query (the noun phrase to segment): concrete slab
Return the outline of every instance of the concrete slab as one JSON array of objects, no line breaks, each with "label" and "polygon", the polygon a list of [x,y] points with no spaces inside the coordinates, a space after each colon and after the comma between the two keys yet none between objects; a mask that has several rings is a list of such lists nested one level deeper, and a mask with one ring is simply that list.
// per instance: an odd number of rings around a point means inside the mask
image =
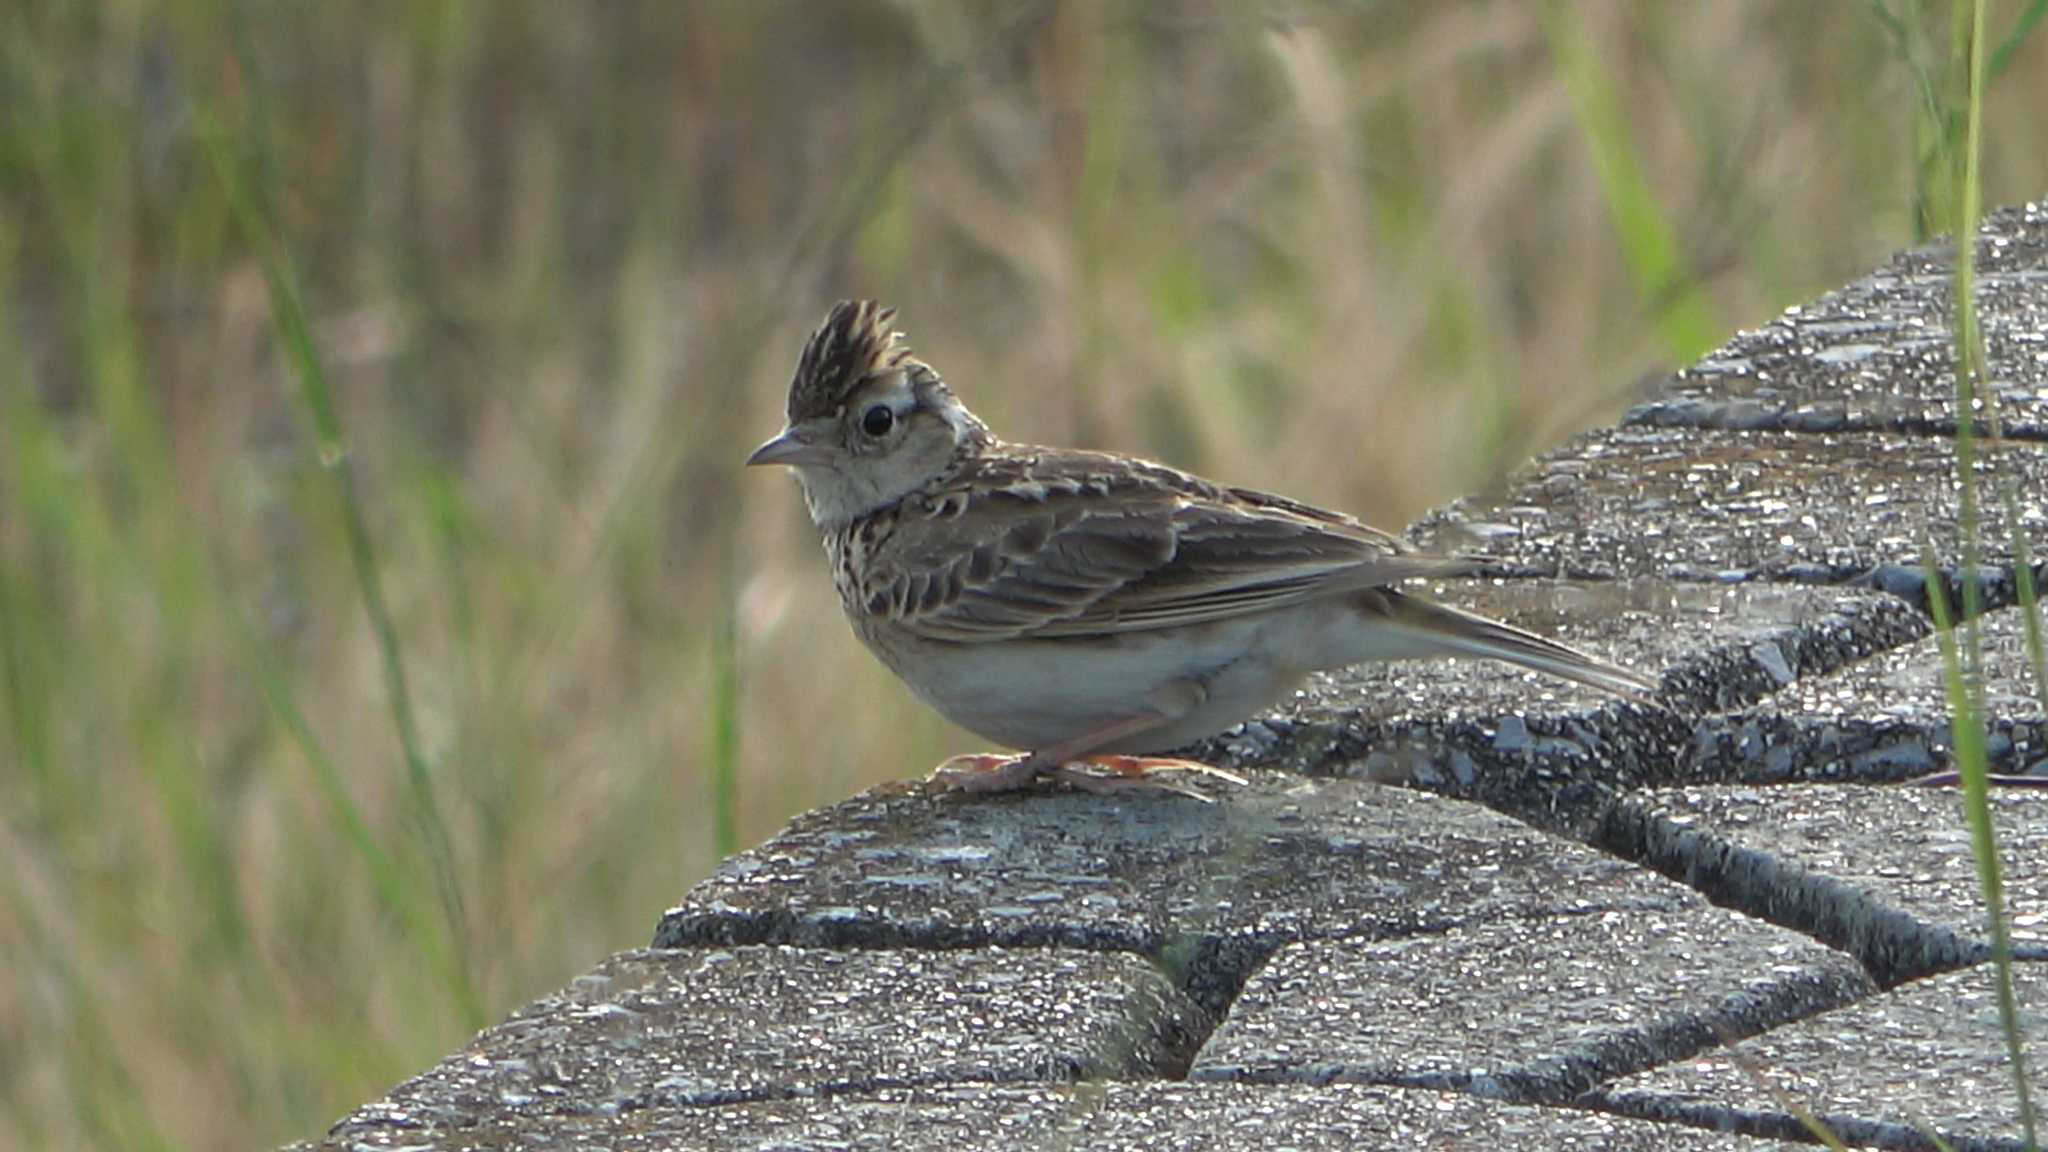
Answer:
[{"label": "concrete slab", "polygon": [[1699,899],[1680,885],[1579,844],[1552,837],[1477,805],[1383,785],[1260,773],[1247,786],[1214,788],[1215,804],[1169,795],[1101,796],[1056,792],[986,797],[940,795],[923,783],[886,787],[799,818],[773,840],[729,860],[661,920],[656,946],[774,943],[853,948],[977,948],[992,945],[1084,948],[1156,956],[1205,1008],[1225,1005],[1254,965],[1283,943],[1346,936],[1390,938],[1497,920],[1527,921],[1615,908],[1679,909]]},{"label": "concrete slab", "polygon": [[1614,912],[1529,923],[1490,923],[1395,942],[1329,941],[1288,946],[1256,971],[1221,1025],[1196,1056],[1192,1079],[1321,1083],[1351,1081],[1453,1090],[1522,1102],[1565,1102],[1605,1080],[1691,1055],[1722,1040],[1745,1036],[1849,1002],[1876,989],[1853,959],[1802,936],[1728,910],[1706,906],[1667,912]]},{"label": "concrete slab", "polygon": [[[1700,777],[1763,783],[1793,780],[1901,781],[1952,769],[1953,737],[1942,659],[1936,637],[1930,636],[1827,675],[1801,680],[1778,695],[1739,714],[1705,718],[1698,724],[1690,769]],[[1980,621],[1987,757],[1994,773],[2035,778],[2048,787],[2048,721],[2027,652],[2024,614],[2016,608],[1986,614]]]},{"label": "concrete slab", "polygon": [[[1821,432],[1884,431],[1951,436],[1958,426],[1949,335],[1952,313],[1952,252],[1943,246],[1903,254],[1870,276],[1786,313],[1767,326],[1744,333],[1666,383],[1660,395],[1628,412],[1627,424]],[[1980,231],[1977,300],[1989,368],[1987,386],[2005,435],[2048,440],[2048,204],[2033,204],[1993,213]],[[1990,422],[1979,416],[1975,427],[1988,433]]]},{"label": "concrete slab", "polygon": [[1718,1135],[1679,1125],[1645,1122],[1587,1110],[1517,1106],[1440,1093],[1339,1085],[1327,1089],[1184,1083],[967,1086],[881,1091],[872,1094],[746,1103],[712,1108],[658,1107],[615,1115],[557,1115],[531,1123],[499,1121],[422,1140],[420,1132],[388,1124],[344,1122],[320,1148],[335,1152],[433,1148],[440,1152],[474,1152],[515,1148],[537,1152],[601,1148],[630,1152],[753,1152],[760,1149],[830,1149],[846,1152],[1011,1152],[1018,1149],[1069,1148],[1101,1152],[1290,1152],[1304,1148],[1423,1148],[1453,1152],[1561,1148],[1608,1152],[1791,1152],[1791,1144]]},{"label": "concrete slab", "polygon": [[[1845,785],[1790,785],[1766,788],[1716,787],[1659,791],[1625,799],[1602,826],[1602,844],[1693,885],[1714,900],[1808,934],[1857,956],[1880,982],[1886,985],[1982,960],[1988,953],[1984,913],[1959,791],[1955,789]],[[2047,961],[2048,957],[2048,793],[1994,789],[1991,801],[2004,867],[2005,902],[2017,955]]]},{"label": "concrete slab", "polygon": [[1928,618],[1902,601],[1882,593],[1763,584],[1717,585],[1654,580],[1591,582],[1461,580],[1431,583],[1426,590],[1443,602],[1515,623],[1650,674],[1662,674],[1664,711],[1493,662],[1462,660],[1366,665],[1318,676],[1281,708],[1195,749],[1211,762],[1411,784],[1484,802],[1551,830],[1583,839],[1615,794],[1647,785],[1701,782],[1708,767],[1732,774],[1732,761],[1688,766],[1685,752],[1703,742],[1695,732],[1702,714],[1751,704],[1802,680],[1929,634]]},{"label": "concrete slab", "polygon": [[[1681,428],[1626,428],[1585,434],[1522,470],[1501,496],[1462,500],[1419,521],[1409,535],[1433,549],[1483,551],[1500,558],[1489,574],[1601,579],[1653,577],[1711,582],[1782,581],[1809,584],[1862,583],[1919,603],[1923,601],[1922,544],[1930,539],[1940,567],[1953,581],[1960,567],[1952,447],[1940,439],[1876,434],[1830,436]],[[1983,522],[1984,608],[2015,603],[2010,527],[1987,496]],[[1981,445],[1980,465],[2012,477],[2024,494],[2048,490],[2048,444],[2010,441]],[[2021,522],[2036,537],[2048,529],[2048,507],[2031,499],[2022,503]]]},{"label": "concrete slab", "polygon": [[[1595,1091],[1589,1101],[1623,1114],[1691,1123],[1714,1129],[1796,1138],[1803,1132],[1787,1105],[1808,1109],[1847,1143],[1906,1149],[1929,1149],[1919,1129],[1936,1131],[1959,1152],[2021,1149],[2016,1090],[1998,1020],[1989,965],[1937,976],[1684,1062],[1657,1069]],[[2016,998],[2029,1016],[2026,1027],[2037,1045],[2029,1070],[2038,1123],[2048,1124],[2037,1103],[2048,1098],[2048,1081],[2038,1054],[2038,1039],[2048,1028],[2048,964],[2022,964],[2015,967]]]},{"label": "concrete slab", "polygon": [[1046,950],[1018,952],[835,952],[757,947],[619,953],[560,992],[534,1002],[427,1072],[351,1116],[336,1131],[396,1129],[423,1139],[453,1136],[478,1123],[517,1127],[559,1115],[623,1116],[646,1109],[706,1105],[936,1083],[1066,1081],[1176,1074],[1207,1021],[1155,968],[1131,955]]},{"label": "concrete slab", "polygon": [[[2000,207],[1986,213],[1980,226],[1976,265],[1982,274],[1995,274],[2048,267],[2048,199]],[[1952,257],[1949,244],[1934,244],[1900,253],[1892,262],[1893,266],[1909,271],[1919,270],[1932,271],[1947,267]]]}]

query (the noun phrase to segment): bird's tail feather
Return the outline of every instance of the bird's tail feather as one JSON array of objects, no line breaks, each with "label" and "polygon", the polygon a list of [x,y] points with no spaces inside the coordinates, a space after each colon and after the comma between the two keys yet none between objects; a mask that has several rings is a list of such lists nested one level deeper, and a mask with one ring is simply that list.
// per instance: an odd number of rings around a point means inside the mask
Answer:
[{"label": "bird's tail feather", "polygon": [[1474,656],[1499,660],[1647,703],[1659,688],[1657,680],[1607,662],[1550,639],[1492,620],[1392,590],[1379,590],[1388,622],[1409,633],[1416,642],[1444,655]]}]

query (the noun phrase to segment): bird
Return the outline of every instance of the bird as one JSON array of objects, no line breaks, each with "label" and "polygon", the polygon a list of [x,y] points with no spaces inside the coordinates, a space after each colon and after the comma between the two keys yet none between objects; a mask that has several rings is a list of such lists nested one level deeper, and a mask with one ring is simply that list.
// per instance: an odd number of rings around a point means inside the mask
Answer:
[{"label": "bird", "polygon": [[1657,681],[1514,626],[1430,601],[1403,585],[1476,571],[1484,557],[1432,554],[1350,516],[1273,494],[1215,482],[1151,460],[1115,453],[1014,443],[999,438],[907,344],[894,325],[895,310],[870,299],[836,303],[805,343],[788,389],[785,426],[745,461],[794,469],[845,613],[860,641],[923,702],[975,735],[1016,752],[955,755],[932,773],[948,789],[976,793],[1015,792],[1045,778],[1098,793],[1153,788],[1199,795],[1173,780],[1181,772],[1241,779],[1197,760],[1158,755],[1227,729],[1274,705],[1313,673],[1367,662],[1442,657],[1487,657],[1644,702],[1656,692]]}]

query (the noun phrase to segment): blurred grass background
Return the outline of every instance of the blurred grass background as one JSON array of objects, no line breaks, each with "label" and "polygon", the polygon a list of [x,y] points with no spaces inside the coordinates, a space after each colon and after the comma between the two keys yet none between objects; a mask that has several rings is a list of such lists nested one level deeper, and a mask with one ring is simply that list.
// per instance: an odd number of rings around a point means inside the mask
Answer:
[{"label": "blurred grass background", "polygon": [[[775,426],[798,346],[833,298],[873,294],[897,304],[915,345],[997,429],[1015,438],[1115,447],[1352,510],[1391,527],[1621,408],[1640,381],[1946,227],[1934,173],[1953,122],[1944,3],[1721,0],[1715,4],[890,2],[372,3],[13,0],[0,19],[0,1148],[249,1148],[309,1134],[608,952],[645,942],[659,910],[719,859],[794,813],[973,746],[890,682],[845,629],[791,482],[737,467]],[[1994,6],[1981,182],[1991,206],[2048,191],[2048,59],[2032,30],[2045,4]]]}]

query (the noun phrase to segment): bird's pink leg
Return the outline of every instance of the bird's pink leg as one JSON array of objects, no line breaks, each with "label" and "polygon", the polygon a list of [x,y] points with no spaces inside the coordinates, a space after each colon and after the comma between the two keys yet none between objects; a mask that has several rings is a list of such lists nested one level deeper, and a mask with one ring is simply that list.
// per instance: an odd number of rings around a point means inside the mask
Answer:
[{"label": "bird's pink leg", "polygon": [[1247,783],[1243,777],[1209,765],[1187,759],[1103,754],[1067,761],[1048,773],[1055,779],[1081,790],[1102,794],[1129,792],[1163,791],[1211,803],[1210,797],[1168,777],[1172,774],[1191,773],[1238,785]]},{"label": "bird's pink leg", "polygon": [[1193,772],[1243,785],[1243,778],[1198,762],[1181,759],[1102,754],[1091,751],[1175,721],[1199,705],[1206,692],[1197,684],[1185,681],[1157,694],[1162,707],[1129,717],[1071,740],[1025,755],[972,754],[952,757],[940,765],[932,776],[954,790],[973,792],[1000,792],[1023,788],[1045,775],[1083,790],[1100,793],[1150,790],[1165,791],[1208,799],[1181,785],[1154,778],[1158,773]]},{"label": "bird's pink leg", "polygon": [[1002,792],[1026,787],[1040,776],[1056,772],[1063,764],[1105,744],[1148,730],[1164,722],[1158,715],[1146,713],[1124,719],[1060,744],[1027,754],[1012,756],[977,754],[953,757],[939,766],[933,776],[955,790],[974,792]]},{"label": "bird's pink leg", "polygon": [[953,756],[941,763],[932,774],[932,779],[942,782],[953,790],[967,792],[998,792],[1014,790],[1028,786],[1041,771],[1028,754],[1000,754],[978,753]]}]

